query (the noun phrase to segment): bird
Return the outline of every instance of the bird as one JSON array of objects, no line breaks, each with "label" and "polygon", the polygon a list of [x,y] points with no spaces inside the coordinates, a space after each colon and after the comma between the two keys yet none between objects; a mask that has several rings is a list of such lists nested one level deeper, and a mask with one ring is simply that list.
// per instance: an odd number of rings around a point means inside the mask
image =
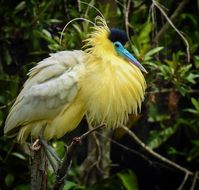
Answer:
[{"label": "bird", "polygon": [[129,113],[137,115],[141,109],[141,105],[144,99],[145,91],[147,86],[143,73],[148,73],[141,63],[124,47],[128,40],[127,35],[123,30],[116,28],[109,28],[105,20],[102,17],[100,22],[92,27],[92,31],[84,41],[83,50],[61,51],[53,54],[41,61],[28,72],[28,78],[10,110],[5,122],[4,134],[9,137],[15,137],[19,143],[25,142],[29,136],[38,138],[42,130],[45,140],[56,139],[63,137],[67,133],[75,129],[79,125],[85,114],[92,125],[104,124],[108,127],[113,129],[119,127],[127,122]]}]

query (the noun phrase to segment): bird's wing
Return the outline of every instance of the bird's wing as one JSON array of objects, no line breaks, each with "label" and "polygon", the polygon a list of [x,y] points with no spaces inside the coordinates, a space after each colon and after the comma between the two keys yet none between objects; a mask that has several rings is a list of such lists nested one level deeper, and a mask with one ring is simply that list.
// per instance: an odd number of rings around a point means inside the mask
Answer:
[{"label": "bird's wing", "polygon": [[29,73],[28,72],[29,77],[11,109],[9,114],[6,120],[5,125],[4,132],[9,136],[15,134],[18,130],[19,126],[28,124],[28,123],[41,120],[51,120],[65,108],[70,105],[71,102],[75,97],[78,91],[79,87],[78,85],[79,75],[84,68],[83,62],[84,52],[82,51],[63,51],[49,55],[51,56],[38,63],[38,65],[31,69]]}]

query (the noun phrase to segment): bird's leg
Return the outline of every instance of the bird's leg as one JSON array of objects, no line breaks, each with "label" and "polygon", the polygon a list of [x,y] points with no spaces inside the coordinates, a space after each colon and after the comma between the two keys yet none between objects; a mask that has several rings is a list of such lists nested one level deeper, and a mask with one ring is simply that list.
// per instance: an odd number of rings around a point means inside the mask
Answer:
[{"label": "bird's leg", "polygon": [[46,149],[59,164],[61,163],[61,159],[58,157],[53,148],[49,145],[48,144],[45,140],[44,138],[44,134],[45,126],[44,129],[43,127],[39,136],[39,137],[41,144],[45,147],[45,151]]},{"label": "bird's leg", "polygon": [[57,155],[56,155],[54,151],[47,143],[44,139],[43,140],[41,136],[40,138],[35,140],[30,148],[31,148],[32,151],[39,151],[41,148],[41,144],[47,157],[55,173],[57,171],[58,167],[58,165],[56,161],[59,159]]},{"label": "bird's leg", "polygon": [[44,129],[46,128],[43,128],[39,136],[38,142],[39,140],[40,142],[40,143],[44,148],[44,150],[49,161],[55,173],[56,171],[57,173],[58,166],[61,162],[61,160],[57,155],[54,150],[50,145],[48,145],[44,138]]},{"label": "bird's leg", "polygon": [[40,137],[40,141],[41,143],[50,154],[58,163],[61,163],[61,159],[58,157],[53,148],[49,145],[47,143],[42,137]]}]

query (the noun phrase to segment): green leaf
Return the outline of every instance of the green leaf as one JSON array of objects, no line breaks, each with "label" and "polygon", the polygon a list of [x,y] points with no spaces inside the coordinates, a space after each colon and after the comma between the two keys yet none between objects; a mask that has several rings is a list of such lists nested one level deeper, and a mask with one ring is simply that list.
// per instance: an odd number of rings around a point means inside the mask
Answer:
[{"label": "green leaf", "polygon": [[11,186],[13,184],[14,180],[14,176],[11,174],[7,174],[5,178],[5,182],[6,186]]},{"label": "green leaf", "polygon": [[182,152],[177,150],[173,147],[169,147],[169,148],[168,152],[167,150],[168,154],[172,155],[176,155],[185,156],[186,154],[186,153],[182,151]]},{"label": "green leaf", "polygon": [[161,131],[160,132],[156,131],[152,131],[151,133],[153,137],[152,138],[148,143],[147,145],[152,149],[154,149],[158,147],[163,143],[170,137],[175,133],[176,129],[177,128],[169,127],[165,129],[164,129]]},{"label": "green leaf", "polygon": [[23,10],[23,8],[24,10],[26,6],[26,2],[25,1],[21,1],[15,8],[16,13]]},{"label": "green leaf", "polygon": [[198,69],[199,67],[199,56],[194,56],[194,63],[196,68]]},{"label": "green leaf", "polygon": [[63,190],[69,190],[75,187],[76,185],[77,187],[77,184],[71,181],[67,181],[63,188]]},{"label": "green leaf", "polygon": [[138,190],[138,186],[137,179],[136,175],[130,170],[126,170],[128,171],[118,173],[117,175],[122,182],[122,183],[126,190]]},{"label": "green leaf", "polygon": [[13,189],[16,190],[30,190],[30,185],[28,184],[24,184],[20,185]]},{"label": "green leaf", "polygon": [[184,109],[185,111],[195,114],[199,114],[199,112],[197,110],[193,109]]},{"label": "green leaf", "polygon": [[179,72],[181,77],[185,76],[186,73],[189,72],[192,66],[191,64],[188,65],[180,67],[179,71],[177,72]]},{"label": "green leaf", "polygon": [[148,66],[152,69],[158,69],[158,64],[154,62],[150,61],[144,61],[144,65]]},{"label": "green leaf", "polygon": [[190,13],[184,13],[182,14],[181,15],[182,19],[184,19],[185,20],[186,18],[186,22],[188,19],[197,27],[198,22],[196,21],[198,20],[196,16]]},{"label": "green leaf", "polygon": [[131,45],[131,47],[134,53],[138,58],[140,55],[139,51],[137,47],[133,45]]},{"label": "green leaf", "polygon": [[146,22],[143,26],[142,31],[141,29],[140,33],[138,37],[138,41],[141,43],[147,43],[150,39],[150,35],[152,28],[152,23],[150,22]]},{"label": "green leaf", "polygon": [[62,21],[58,19],[49,19],[48,21],[51,23],[61,23]]},{"label": "green leaf", "polygon": [[199,149],[199,140],[193,140],[192,143],[193,144],[197,146],[198,146]]},{"label": "green leaf", "polygon": [[47,30],[46,29],[42,29],[42,31],[48,38],[52,38],[52,37],[51,33]]},{"label": "green leaf", "polygon": [[25,156],[21,154],[16,152],[12,152],[11,155],[15,156],[20,159],[25,160],[26,160],[26,157]]},{"label": "green leaf", "polygon": [[10,50],[5,49],[7,50],[4,51],[5,61],[7,65],[11,65],[12,61],[12,57],[9,51]]},{"label": "green leaf", "polygon": [[146,57],[149,57],[155,54],[163,49],[165,47],[158,47],[154,48],[150,50],[145,54],[144,59],[144,60],[148,58]]},{"label": "green leaf", "polygon": [[196,109],[197,110],[199,111],[199,100],[198,102],[195,98],[191,98],[191,101],[194,106]]},{"label": "green leaf", "polygon": [[73,24],[73,26],[79,34],[80,36],[82,34],[82,30],[80,26],[76,24]]},{"label": "green leaf", "polygon": [[195,79],[199,77],[199,75],[191,73],[189,74],[188,74],[187,78],[186,76],[187,81],[193,84],[197,83],[196,82]]}]

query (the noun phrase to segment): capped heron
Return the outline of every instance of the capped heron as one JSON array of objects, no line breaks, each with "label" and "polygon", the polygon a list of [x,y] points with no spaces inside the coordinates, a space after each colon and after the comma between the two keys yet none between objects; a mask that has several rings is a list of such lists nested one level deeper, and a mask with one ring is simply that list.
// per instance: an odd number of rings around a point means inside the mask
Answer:
[{"label": "capped heron", "polygon": [[101,23],[93,27],[93,31],[85,41],[84,50],[64,51],[52,54],[32,68],[28,74],[29,76],[10,111],[5,123],[4,133],[8,136],[13,137],[17,136],[17,141],[24,142],[30,134],[36,139],[40,134],[43,128],[44,139],[48,140],[54,138],[59,138],[63,136],[68,132],[76,128],[86,113],[90,122],[94,124],[100,124],[105,123],[107,127],[115,128],[127,122],[129,113],[137,114],[141,108],[141,104],[143,100],[146,87],[146,83],[142,72],[147,72],[135,57],[124,48],[124,45],[127,41],[127,36],[124,31],[117,29],[109,29],[105,21],[101,18]]}]

